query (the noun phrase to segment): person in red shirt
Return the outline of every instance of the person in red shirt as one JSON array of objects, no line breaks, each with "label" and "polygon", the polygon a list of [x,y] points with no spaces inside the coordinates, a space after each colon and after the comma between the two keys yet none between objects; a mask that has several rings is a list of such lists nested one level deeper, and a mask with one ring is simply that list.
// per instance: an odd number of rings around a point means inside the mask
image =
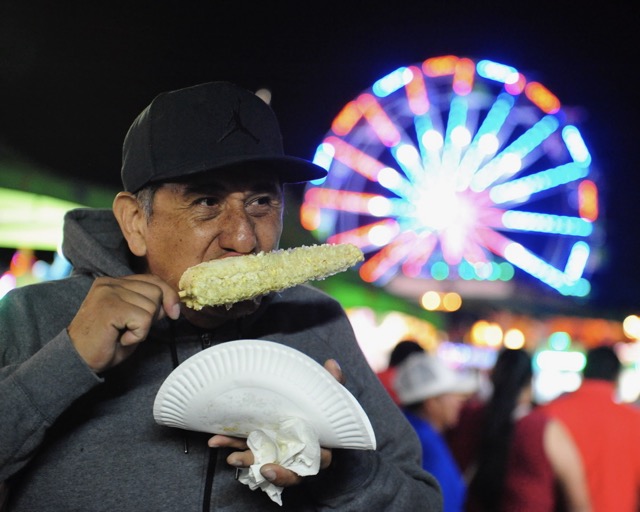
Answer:
[{"label": "person in red shirt", "polygon": [[542,407],[546,413],[560,420],[567,428],[574,439],[581,454],[586,473],[593,512],[637,512],[640,508],[640,444],[637,439],[640,434],[640,412],[631,405],[617,402],[615,397],[617,381],[622,366],[613,348],[607,345],[591,349],[588,353],[581,386],[575,391],[560,396]]},{"label": "person in red shirt", "polygon": [[591,512],[584,473],[579,453],[566,428],[557,420],[551,419],[534,406],[532,398],[532,383],[533,371],[531,357],[525,349],[505,349],[499,353],[490,375],[492,392],[486,401],[475,400],[467,403],[457,426],[449,432],[449,443],[455,457],[470,483],[465,511],[471,512],[550,512],[557,510],[576,512]]}]

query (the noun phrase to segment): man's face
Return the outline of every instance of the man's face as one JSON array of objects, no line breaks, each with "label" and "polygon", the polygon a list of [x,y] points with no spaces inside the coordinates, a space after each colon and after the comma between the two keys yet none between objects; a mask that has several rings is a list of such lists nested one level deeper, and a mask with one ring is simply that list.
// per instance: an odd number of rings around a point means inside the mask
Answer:
[{"label": "man's face", "polygon": [[[283,191],[276,178],[245,171],[234,171],[231,176],[163,185],[157,190],[153,205],[153,213],[148,222],[145,238],[147,263],[150,272],[159,276],[176,289],[182,274],[187,268],[202,262],[228,257],[266,252],[277,249],[282,231],[283,205]],[[199,312],[183,307],[183,314],[193,323],[202,327],[213,327],[224,319],[242,316],[257,309],[259,301],[246,301],[235,305],[230,310],[224,307],[206,308]]]}]

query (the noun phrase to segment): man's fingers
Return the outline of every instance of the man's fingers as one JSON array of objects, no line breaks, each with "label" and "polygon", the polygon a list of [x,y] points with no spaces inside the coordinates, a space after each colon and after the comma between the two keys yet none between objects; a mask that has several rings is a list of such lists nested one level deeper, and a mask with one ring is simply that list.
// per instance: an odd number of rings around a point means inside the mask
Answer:
[{"label": "man's fingers", "polygon": [[302,477],[294,472],[276,464],[264,464],[260,470],[262,476],[275,485],[282,487],[287,487],[300,484],[303,477]]},{"label": "man's fingers", "polygon": [[146,338],[153,323],[167,315],[172,318],[176,318],[180,315],[179,296],[166,282],[156,276],[146,274],[127,276],[123,278],[100,277],[96,279],[74,318],[68,326],[68,333],[77,351],[93,370],[99,372],[119,363],[131,354],[133,348]]},{"label": "man's fingers", "polygon": [[123,347],[136,345],[145,339],[148,333],[149,329],[146,327],[141,325],[137,326],[133,326],[128,323],[122,330],[121,328],[122,334],[119,340],[120,343]]},{"label": "man's fingers", "polygon": [[227,447],[236,449],[245,450],[248,448],[246,441],[246,439],[216,434],[208,440],[208,446],[213,448],[220,447]]},{"label": "man's fingers", "polygon": [[335,359],[328,359],[324,364],[324,368],[339,382],[344,385],[346,380],[339,364]]},{"label": "man's fingers", "polygon": [[321,448],[321,457],[320,468],[321,470],[326,469],[329,467],[332,461],[332,451],[331,449]]},{"label": "man's fingers", "polygon": [[[166,315],[175,320],[180,316],[180,299],[178,293],[165,282],[154,275],[147,274],[141,275],[128,276],[124,278],[131,283],[131,290],[143,296],[151,299],[153,303],[155,313],[158,319],[162,318]],[[156,307],[161,303],[162,308]]]}]

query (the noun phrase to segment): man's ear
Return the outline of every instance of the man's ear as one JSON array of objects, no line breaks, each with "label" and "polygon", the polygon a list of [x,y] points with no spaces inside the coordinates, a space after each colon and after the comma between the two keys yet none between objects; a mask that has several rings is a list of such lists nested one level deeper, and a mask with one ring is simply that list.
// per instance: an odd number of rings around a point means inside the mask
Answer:
[{"label": "man's ear", "polygon": [[147,249],[146,244],[147,218],[144,212],[141,208],[136,198],[130,192],[119,192],[115,198],[113,204],[113,211],[117,221],[131,251],[135,256],[142,257],[146,255]]}]

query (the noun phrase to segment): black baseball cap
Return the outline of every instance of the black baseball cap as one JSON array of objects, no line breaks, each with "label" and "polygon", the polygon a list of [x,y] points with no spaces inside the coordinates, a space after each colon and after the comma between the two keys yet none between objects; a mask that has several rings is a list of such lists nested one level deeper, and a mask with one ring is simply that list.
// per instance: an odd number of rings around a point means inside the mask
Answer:
[{"label": "black baseball cap", "polygon": [[199,173],[228,171],[240,166],[269,170],[275,173],[282,183],[298,183],[324,178],[327,173],[325,169],[306,160],[284,154],[281,132],[275,114],[269,105],[253,92],[228,82],[211,82],[159,94],[136,118],[129,129],[124,141],[121,175],[124,190],[134,193],[149,183],[180,180]]}]

